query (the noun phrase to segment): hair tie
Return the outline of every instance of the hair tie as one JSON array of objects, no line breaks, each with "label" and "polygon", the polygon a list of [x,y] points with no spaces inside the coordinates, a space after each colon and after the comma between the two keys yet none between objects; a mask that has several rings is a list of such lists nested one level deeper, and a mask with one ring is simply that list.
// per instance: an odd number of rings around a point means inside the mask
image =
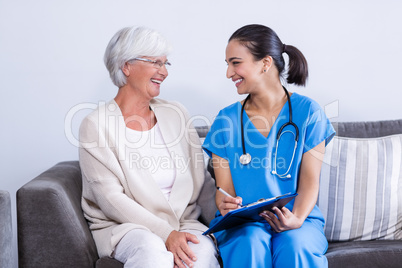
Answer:
[{"label": "hair tie", "polygon": [[283,46],[282,53],[285,53],[286,51],[286,45],[284,43]]}]

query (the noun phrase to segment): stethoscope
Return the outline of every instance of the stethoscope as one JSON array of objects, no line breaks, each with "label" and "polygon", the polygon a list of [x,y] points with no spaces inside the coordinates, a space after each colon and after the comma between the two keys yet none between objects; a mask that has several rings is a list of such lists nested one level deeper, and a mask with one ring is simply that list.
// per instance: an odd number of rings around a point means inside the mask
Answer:
[{"label": "stethoscope", "polygon": [[[286,88],[282,86],[287,96],[287,101],[289,105],[289,121],[281,126],[277,134],[276,139],[276,146],[274,160],[274,166],[271,172],[273,175],[277,175],[280,178],[291,178],[291,175],[289,174],[294,158],[296,150],[299,137],[299,130],[296,124],[292,122],[292,109],[290,97],[288,92]],[[281,137],[284,133],[289,133],[293,134],[295,142],[291,161],[289,167],[286,172],[282,174],[278,174],[276,169],[277,163],[277,156],[279,141]],[[241,133],[242,143],[243,155],[240,156],[240,164],[246,165],[250,163],[252,158],[250,154],[246,152],[244,138],[244,133],[243,118],[244,108],[246,103],[250,97],[250,95],[248,95],[245,100],[242,106],[241,113]],[[294,126],[296,134],[289,130],[283,131],[284,128],[289,125]]]}]

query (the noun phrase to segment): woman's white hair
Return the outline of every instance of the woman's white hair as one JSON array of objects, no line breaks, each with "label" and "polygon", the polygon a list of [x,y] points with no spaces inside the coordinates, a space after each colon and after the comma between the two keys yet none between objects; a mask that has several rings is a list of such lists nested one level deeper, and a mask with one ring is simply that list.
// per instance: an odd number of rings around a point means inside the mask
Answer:
[{"label": "woman's white hair", "polygon": [[115,85],[120,88],[126,84],[126,77],[122,71],[122,68],[126,62],[134,58],[144,56],[156,57],[161,56],[167,56],[171,50],[171,46],[167,40],[157,31],[144,27],[127,27],[118,31],[111,39],[106,49],[104,56],[104,62],[112,80]]}]

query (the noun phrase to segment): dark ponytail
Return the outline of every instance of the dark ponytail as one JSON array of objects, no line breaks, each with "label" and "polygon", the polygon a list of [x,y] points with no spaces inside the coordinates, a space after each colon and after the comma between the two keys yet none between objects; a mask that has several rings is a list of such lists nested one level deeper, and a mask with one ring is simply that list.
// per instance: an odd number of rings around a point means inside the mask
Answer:
[{"label": "dark ponytail", "polygon": [[261,60],[267,56],[271,56],[278,71],[280,76],[282,76],[285,69],[285,61],[282,54],[287,53],[289,57],[289,66],[286,79],[289,84],[295,84],[301,86],[305,86],[308,76],[308,67],[306,59],[299,49],[293,46],[283,44],[275,32],[268,27],[261,25],[254,24],[244,26],[233,33],[229,40],[237,40],[249,49],[255,60]]}]

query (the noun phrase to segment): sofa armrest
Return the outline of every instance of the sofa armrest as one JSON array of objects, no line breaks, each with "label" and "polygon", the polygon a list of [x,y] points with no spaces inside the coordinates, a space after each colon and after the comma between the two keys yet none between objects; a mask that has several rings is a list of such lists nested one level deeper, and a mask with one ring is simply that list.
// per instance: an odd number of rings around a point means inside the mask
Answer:
[{"label": "sofa armrest", "polygon": [[60,162],[23,186],[17,192],[17,218],[19,267],[94,267],[98,257],[96,247],[81,208],[81,193],[82,189],[81,174],[78,161]]},{"label": "sofa armrest", "polygon": [[6,191],[0,190],[0,251],[0,267],[11,267],[13,259],[12,258],[12,228],[11,207],[10,194]]}]

